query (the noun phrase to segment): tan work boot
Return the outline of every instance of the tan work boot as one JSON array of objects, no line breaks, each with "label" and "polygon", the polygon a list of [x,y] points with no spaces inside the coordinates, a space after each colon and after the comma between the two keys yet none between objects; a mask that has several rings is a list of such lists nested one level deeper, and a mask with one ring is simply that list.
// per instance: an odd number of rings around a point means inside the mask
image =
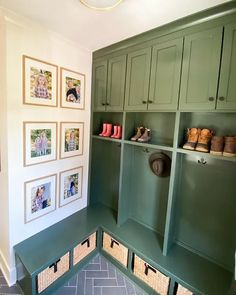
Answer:
[{"label": "tan work boot", "polygon": [[140,126],[142,127],[137,127],[137,133],[129,140],[133,141],[137,141],[143,134],[145,129],[143,128],[145,127]]},{"label": "tan work boot", "polygon": [[223,156],[230,157],[235,157],[236,155],[236,137],[232,136],[229,136],[225,137],[225,144],[223,154]]},{"label": "tan work boot", "polygon": [[187,141],[183,146],[184,149],[193,150],[195,149],[197,143],[201,130],[202,129],[194,128],[188,128],[187,131],[187,137],[188,135]]},{"label": "tan work boot", "polygon": [[138,137],[138,142],[142,142],[145,143],[150,141],[151,137],[151,130],[147,128],[145,128],[145,130],[143,134],[139,139]]},{"label": "tan work boot", "polygon": [[214,132],[208,129],[202,129],[198,139],[198,142],[196,147],[196,151],[204,152],[208,153],[209,151],[210,143]]}]

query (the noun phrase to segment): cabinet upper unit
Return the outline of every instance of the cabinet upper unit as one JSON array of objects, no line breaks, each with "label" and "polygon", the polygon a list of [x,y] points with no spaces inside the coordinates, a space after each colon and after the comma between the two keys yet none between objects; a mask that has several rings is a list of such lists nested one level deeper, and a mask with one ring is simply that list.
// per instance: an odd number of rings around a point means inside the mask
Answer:
[{"label": "cabinet upper unit", "polygon": [[219,26],[205,29],[197,27],[190,32],[183,32],[183,36],[178,38],[169,36],[168,41],[163,41],[163,38],[159,38],[153,44],[141,49],[134,46],[132,51],[129,47],[129,53],[118,56],[98,61],[93,64],[93,92],[94,110],[103,111],[121,111],[124,109],[128,111],[156,111],[161,110],[174,111],[178,109],[183,110],[218,110],[236,109],[236,23],[230,23],[223,26]]}]

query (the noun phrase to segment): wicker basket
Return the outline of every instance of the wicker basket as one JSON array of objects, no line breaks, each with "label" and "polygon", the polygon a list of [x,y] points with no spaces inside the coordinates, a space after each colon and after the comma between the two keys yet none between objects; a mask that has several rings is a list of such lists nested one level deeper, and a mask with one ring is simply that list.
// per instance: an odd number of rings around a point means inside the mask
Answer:
[{"label": "wicker basket", "polygon": [[36,279],[37,281],[37,292],[40,293],[43,291],[60,277],[66,272],[69,270],[69,252],[67,253],[57,261],[44,270],[40,273],[38,274]]},{"label": "wicker basket", "polygon": [[182,286],[183,285],[178,284],[177,292],[176,295],[193,295],[193,293],[187,289]]},{"label": "wicker basket", "polygon": [[128,257],[128,248],[127,248],[117,241],[111,237],[111,236],[104,232],[103,235],[103,249],[117,260],[123,265],[126,267],[127,267]]},{"label": "wicker basket", "polygon": [[149,265],[144,261],[136,255],[135,254],[134,263],[134,275],[136,276],[147,284],[158,293],[161,295],[167,295],[168,293],[170,278],[166,276],[154,268]]},{"label": "wicker basket", "polygon": [[73,263],[74,265],[81,261],[84,258],[94,250],[95,250],[96,246],[96,232],[95,232],[82,242],[74,248],[73,253],[73,258],[74,256]]}]

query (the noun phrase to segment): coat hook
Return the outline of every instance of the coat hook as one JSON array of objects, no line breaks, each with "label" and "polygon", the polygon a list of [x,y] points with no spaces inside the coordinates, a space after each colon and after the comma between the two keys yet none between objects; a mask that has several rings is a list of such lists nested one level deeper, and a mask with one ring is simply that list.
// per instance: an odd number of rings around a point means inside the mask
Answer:
[{"label": "coat hook", "polygon": [[144,152],[149,153],[149,149],[148,148],[144,148],[143,151]]},{"label": "coat hook", "polygon": [[206,162],[204,158],[202,158],[199,160],[198,161],[199,164],[203,164],[203,165],[207,164],[207,160]]}]

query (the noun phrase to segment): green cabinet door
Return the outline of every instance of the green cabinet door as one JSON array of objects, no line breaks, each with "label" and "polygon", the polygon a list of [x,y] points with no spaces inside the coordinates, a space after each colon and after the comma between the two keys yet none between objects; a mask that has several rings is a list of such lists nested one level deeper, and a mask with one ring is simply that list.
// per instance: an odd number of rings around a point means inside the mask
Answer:
[{"label": "green cabinet door", "polygon": [[125,110],[146,110],[147,106],[149,87],[150,70],[151,52],[151,48],[145,48],[128,54],[127,69],[126,83],[125,100]]},{"label": "green cabinet door", "polygon": [[182,71],[180,96],[180,110],[210,110],[215,109],[218,81],[220,60],[223,28],[218,27],[213,29],[200,32],[186,36],[184,42],[184,47]]},{"label": "green cabinet door", "polygon": [[229,24],[225,26],[224,39],[222,62],[220,75],[220,79],[217,104],[217,109],[236,109],[236,23],[232,23],[234,24]]},{"label": "green cabinet door", "polygon": [[123,109],[124,98],[125,86],[126,63],[126,55],[121,55],[123,56],[120,56],[109,59],[108,70],[107,92],[106,110],[109,111],[122,111]]},{"label": "green cabinet door", "polygon": [[148,106],[148,110],[177,110],[178,105],[178,101],[181,69],[182,55],[183,39],[181,38],[179,39],[173,40],[163,43],[157,45],[153,47],[152,57],[150,85]]},{"label": "green cabinet door", "polygon": [[107,60],[103,61],[95,62],[93,66],[93,94],[94,110],[99,111],[105,111],[106,105],[106,97],[107,77]]}]

